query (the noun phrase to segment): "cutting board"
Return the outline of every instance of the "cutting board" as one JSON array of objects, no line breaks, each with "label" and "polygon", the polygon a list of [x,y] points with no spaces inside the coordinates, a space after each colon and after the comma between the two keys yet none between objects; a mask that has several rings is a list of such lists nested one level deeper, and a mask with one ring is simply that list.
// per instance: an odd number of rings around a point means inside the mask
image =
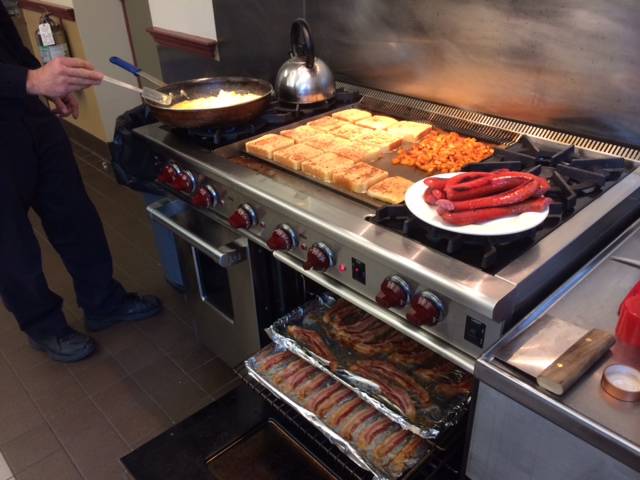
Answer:
[{"label": "cutting board", "polygon": [[557,395],[562,395],[599,359],[614,345],[616,339],[611,333],[598,329],[586,329],[572,323],[550,315],[545,315],[512,341],[497,351],[495,357],[534,378],[539,386]]}]

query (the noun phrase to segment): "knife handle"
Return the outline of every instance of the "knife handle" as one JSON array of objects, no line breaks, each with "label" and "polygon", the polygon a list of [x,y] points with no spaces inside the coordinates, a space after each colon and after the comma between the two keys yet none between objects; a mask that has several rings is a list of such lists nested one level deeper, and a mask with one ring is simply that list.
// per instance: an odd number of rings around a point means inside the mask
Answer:
[{"label": "knife handle", "polygon": [[562,395],[606,352],[615,344],[615,337],[611,334],[599,329],[592,329],[576,342],[537,377],[537,382],[539,386],[557,395]]}]

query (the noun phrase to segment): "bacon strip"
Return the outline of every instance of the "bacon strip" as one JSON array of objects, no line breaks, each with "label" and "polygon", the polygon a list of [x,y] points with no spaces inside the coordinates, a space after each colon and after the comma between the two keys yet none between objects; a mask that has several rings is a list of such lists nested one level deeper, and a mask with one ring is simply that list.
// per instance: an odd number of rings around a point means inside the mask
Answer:
[{"label": "bacon strip", "polygon": [[342,421],[357,408],[364,403],[357,397],[346,402],[334,411],[330,413],[326,419],[326,423],[334,429],[339,426]]},{"label": "bacon strip", "polygon": [[335,357],[318,332],[293,325],[290,325],[288,329],[289,334],[298,342],[322,358],[332,363],[337,362]]},{"label": "bacon strip", "polygon": [[415,405],[409,396],[405,391],[385,385],[380,385],[380,389],[383,395],[387,398],[401,410],[408,419],[414,420],[416,416],[416,410]]},{"label": "bacon strip", "polygon": [[324,383],[329,379],[329,376],[321,372],[318,372],[318,375],[315,376],[308,381],[296,387],[295,392],[300,400],[305,399],[309,395],[314,393]]},{"label": "bacon strip", "polygon": [[307,364],[303,360],[297,359],[289,364],[282,370],[273,376],[273,382],[278,385],[290,376],[295,374],[299,369],[303,368]]},{"label": "bacon strip", "polygon": [[369,356],[386,353],[390,353],[394,348],[399,338],[404,336],[398,332],[395,331],[387,337],[373,343],[359,341],[351,342],[351,348],[362,355]]},{"label": "bacon strip", "polygon": [[267,358],[271,355],[274,354],[275,345],[272,343],[265,347],[255,355],[255,360],[257,364],[261,364]]},{"label": "bacon strip", "polygon": [[400,430],[393,433],[380,444],[374,451],[373,455],[376,463],[382,463],[385,457],[409,438],[412,434],[405,430]]},{"label": "bacon strip", "polygon": [[448,399],[461,395],[466,395],[470,394],[472,386],[472,376],[466,376],[461,382],[452,384],[444,383],[438,384],[435,389],[437,394],[444,397]]},{"label": "bacon strip", "polygon": [[414,419],[416,415],[416,410],[414,402],[406,391],[398,387],[394,387],[388,384],[388,379],[377,372],[373,372],[357,364],[355,364],[349,368],[354,373],[373,381],[378,385],[382,394],[391,402],[398,407],[405,416],[410,419]]},{"label": "bacon strip", "polygon": [[300,369],[295,373],[285,380],[283,384],[283,389],[290,391],[294,389],[308,379],[310,375],[312,375],[318,370],[312,365],[307,364],[306,366]]},{"label": "bacon strip", "polygon": [[375,355],[387,353],[391,350],[391,346],[383,341],[379,343],[372,344],[362,343],[357,343],[352,345],[351,348],[358,353],[364,356],[370,357]]},{"label": "bacon strip", "polygon": [[415,379],[408,374],[400,370],[391,364],[383,361],[369,360],[364,360],[356,363],[359,365],[365,370],[369,369],[370,371],[378,373],[389,381],[394,382],[416,395],[422,404],[426,405],[430,403],[430,396],[426,389],[419,384]]},{"label": "bacon strip", "polygon": [[344,388],[340,383],[336,382],[324,387],[317,392],[312,396],[308,398],[305,404],[310,410],[315,412],[319,404],[325,400],[339,389]]},{"label": "bacon strip", "polygon": [[261,364],[258,364],[258,369],[263,372],[269,372],[273,368],[281,363],[291,359],[295,356],[288,351],[283,351],[267,357]]},{"label": "bacon strip", "polygon": [[368,406],[363,406],[365,407],[355,412],[343,425],[338,433],[344,438],[348,441],[350,441],[352,437],[355,430],[367,420],[378,413],[376,410]]},{"label": "bacon strip", "polygon": [[324,314],[322,318],[325,323],[332,325],[341,325],[347,320],[354,316],[358,317],[365,312],[349,303],[341,299],[330,309]]},{"label": "bacon strip", "polygon": [[335,392],[331,395],[318,404],[314,412],[320,417],[324,417],[326,413],[341,402],[349,397],[355,395],[348,389],[342,386],[342,390]]},{"label": "bacon strip", "polygon": [[363,332],[371,327],[376,324],[381,322],[372,316],[368,316],[354,323],[340,328],[341,332],[348,334],[358,334]]},{"label": "bacon strip", "polygon": [[414,372],[415,375],[422,380],[429,382],[434,382],[442,380],[448,380],[450,374],[458,368],[453,364],[449,362],[444,362],[434,367],[429,369],[425,368],[421,369],[416,369]]},{"label": "bacon strip", "polygon": [[406,462],[412,458],[414,458],[418,449],[426,445],[425,441],[416,435],[414,435],[411,439],[392,459],[388,468],[392,473],[400,473],[404,471]]},{"label": "bacon strip", "polygon": [[394,427],[393,423],[384,417],[382,417],[370,425],[363,431],[358,435],[357,443],[360,449],[364,450],[371,445],[373,441],[377,436]]},{"label": "bacon strip", "polygon": [[392,327],[388,326],[388,325],[378,321],[378,324],[364,332],[360,334],[356,335],[352,335],[350,339],[351,343],[370,343],[383,335],[393,331]]},{"label": "bacon strip", "polygon": [[419,352],[396,352],[389,354],[388,359],[392,362],[401,365],[410,366],[414,366],[423,365],[434,357],[434,353],[426,349]]}]

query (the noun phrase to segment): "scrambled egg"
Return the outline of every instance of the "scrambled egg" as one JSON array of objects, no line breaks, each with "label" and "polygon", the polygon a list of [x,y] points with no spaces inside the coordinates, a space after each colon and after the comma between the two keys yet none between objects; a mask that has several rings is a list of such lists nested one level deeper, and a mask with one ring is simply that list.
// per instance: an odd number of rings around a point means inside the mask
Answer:
[{"label": "scrambled egg", "polygon": [[171,106],[170,108],[176,110],[195,110],[221,108],[248,102],[260,97],[259,95],[252,93],[240,93],[233,91],[226,91],[221,89],[217,95],[181,101]]}]

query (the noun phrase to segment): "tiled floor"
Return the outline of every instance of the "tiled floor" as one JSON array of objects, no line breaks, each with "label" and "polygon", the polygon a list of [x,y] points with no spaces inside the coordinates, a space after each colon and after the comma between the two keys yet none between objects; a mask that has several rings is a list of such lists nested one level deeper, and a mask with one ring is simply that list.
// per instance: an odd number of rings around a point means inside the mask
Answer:
[{"label": "tiled floor", "polygon": [[[160,316],[130,325],[121,325],[94,335],[100,346],[94,357],[76,364],[65,365],[52,362],[41,353],[32,350],[10,314],[0,305],[0,480],[23,480],[124,479],[129,478],[119,461],[120,457],[223,394],[236,383],[233,372],[196,342],[191,329],[187,305],[182,296],[166,284],[158,259],[149,223],[145,215],[141,195],[119,186],[102,167],[104,160],[79,145],[75,145],[77,160],[88,191],[102,217],[114,259],[117,278],[130,290],[156,294],[163,300],[166,308]],[[42,247],[44,266],[51,288],[65,298],[64,309],[70,324],[82,330],[82,313],[75,303],[71,280],[58,257],[43,234],[38,221],[35,217],[33,222]]]}]

